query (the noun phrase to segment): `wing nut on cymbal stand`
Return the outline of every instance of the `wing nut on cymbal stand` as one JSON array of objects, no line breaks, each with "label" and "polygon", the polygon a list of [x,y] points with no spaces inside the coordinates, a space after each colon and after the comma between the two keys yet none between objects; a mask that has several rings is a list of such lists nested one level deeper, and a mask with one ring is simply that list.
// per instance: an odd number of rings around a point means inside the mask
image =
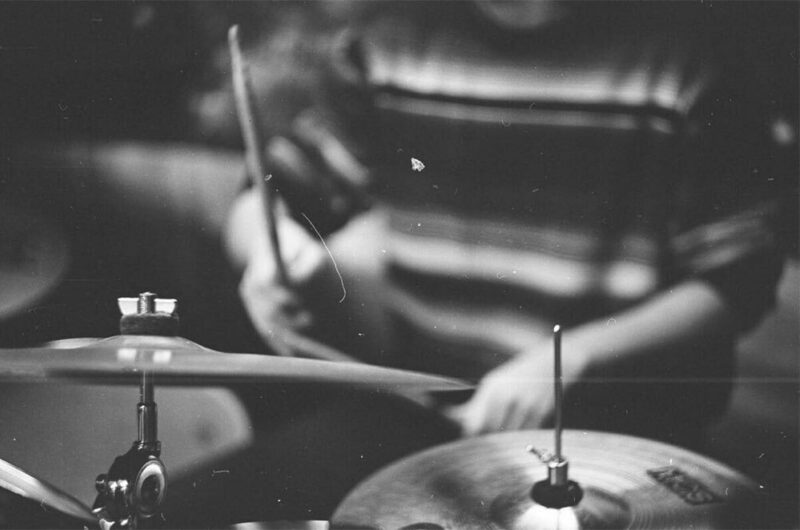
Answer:
[{"label": "wing nut on cymbal stand", "polygon": [[[115,459],[107,474],[98,476],[95,483],[98,493],[93,510],[104,530],[123,528],[157,528],[162,521],[160,510],[165,497],[167,484],[165,466],[160,459],[161,445],[157,435],[157,408],[154,398],[154,384],[152,374],[143,371],[140,383],[140,400],[137,406],[137,439],[129,451]],[[154,293],[145,292],[137,298],[119,298],[119,306],[123,314],[120,323],[121,333],[128,334],[167,335],[173,329],[177,330],[176,302],[172,299],[158,299]]]}]

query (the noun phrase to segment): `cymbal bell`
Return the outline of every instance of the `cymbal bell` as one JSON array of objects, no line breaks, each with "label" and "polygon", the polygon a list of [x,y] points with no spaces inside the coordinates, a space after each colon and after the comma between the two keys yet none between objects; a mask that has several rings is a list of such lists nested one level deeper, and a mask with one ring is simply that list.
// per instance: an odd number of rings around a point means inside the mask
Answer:
[{"label": "cymbal bell", "polygon": [[143,372],[153,376],[158,384],[200,386],[252,382],[323,383],[401,391],[440,391],[469,389],[469,385],[459,380],[358,363],[325,361],[297,358],[235,353],[224,353],[206,348],[184,338],[142,335],[119,335],[87,344],[79,343],[79,347],[65,349],[52,347],[0,349],[0,380],[18,381],[44,381],[73,380],[92,383],[108,383],[139,384]]},{"label": "cymbal bell", "polygon": [[559,510],[546,508],[534,502],[529,495],[533,484],[546,478],[546,466],[526,451],[528,445],[544,451],[553,444],[552,431],[537,430],[502,433],[454,442],[428,450],[400,461],[378,472],[356,487],[338,507],[332,518],[333,528],[406,528],[484,530],[611,528],[756,528],[759,523],[759,491],[757,485],[741,474],[715,461],[695,453],[659,442],[624,435],[586,431],[564,431],[563,436],[564,449],[570,465],[570,477],[582,487],[584,496],[576,506]]}]

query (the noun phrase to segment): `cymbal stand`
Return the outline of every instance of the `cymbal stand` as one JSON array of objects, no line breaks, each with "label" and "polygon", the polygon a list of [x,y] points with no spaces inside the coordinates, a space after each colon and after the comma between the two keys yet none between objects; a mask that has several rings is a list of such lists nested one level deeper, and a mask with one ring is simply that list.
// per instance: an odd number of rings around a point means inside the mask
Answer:
[{"label": "cymbal stand", "polygon": [[[159,514],[166,492],[166,469],[160,458],[161,444],[157,436],[157,406],[154,399],[154,382],[152,374],[143,371],[140,382],[140,400],[137,406],[137,438],[128,452],[116,458],[107,473],[98,476],[95,483],[98,493],[93,508],[103,530],[119,529],[158,528],[163,521]],[[173,300],[159,300],[154,293],[141,293],[138,299],[121,298],[119,302],[123,315],[120,328],[123,333],[140,334],[164,334],[159,332],[173,328],[177,320],[173,313],[175,305]],[[155,310],[157,305],[169,307],[169,312]],[[136,301],[136,313],[129,310],[132,301]],[[171,320],[171,324],[165,325],[163,320]]]},{"label": "cymbal stand", "polygon": [[548,508],[560,509],[577,505],[583,497],[583,491],[577,483],[568,479],[568,461],[562,454],[563,408],[563,381],[561,357],[561,327],[557,325],[554,329],[554,370],[555,404],[555,455],[547,455],[540,453],[530,446],[529,450],[534,453],[547,465],[548,475],[547,479],[535,483],[530,494],[532,499],[539,504]]}]

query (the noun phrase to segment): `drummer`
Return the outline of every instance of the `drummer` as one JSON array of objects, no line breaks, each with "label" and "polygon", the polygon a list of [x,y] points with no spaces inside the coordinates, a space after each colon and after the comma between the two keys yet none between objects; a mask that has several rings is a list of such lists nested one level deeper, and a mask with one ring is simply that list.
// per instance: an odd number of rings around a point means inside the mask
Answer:
[{"label": "drummer", "polygon": [[770,125],[752,88],[699,21],[704,7],[693,4],[582,5],[551,2],[436,3],[381,7],[355,32],[331,45],[318,102],[268,143],[272,181],[282,196],[278,228],[289,281],[279,282],[266,240],[261,202],[252,191],[242,195],[231,212],[227,242],[233,262],[243,270],[240,293],[254,326],[277,352],[285,330],[314,336],[373,362],[476,379],[479,387],[468,403],[444,410],[468,434],[548,426],[553,414],[551,330],[562,325],[567,426],[629,432],[689,445],[700,442],[703,427],[725,408],[734,368],[733,346],[737,335],[753,327],[770,307],[782,260],[775,234],[775,203],[770,193]]}]

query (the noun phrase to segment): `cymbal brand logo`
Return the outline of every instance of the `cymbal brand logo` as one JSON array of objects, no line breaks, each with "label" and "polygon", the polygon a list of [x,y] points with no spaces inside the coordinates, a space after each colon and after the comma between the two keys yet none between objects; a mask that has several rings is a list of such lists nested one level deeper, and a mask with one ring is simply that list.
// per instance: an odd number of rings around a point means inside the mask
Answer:
[{"label": "cymbal brand logo", "polygon": [[651,469],[647,470],[647,474],[677,495],[687,503],[693,505],[701,505],[721,502],[722,499],[711,491],[703,484],[690,476],[675,466],[666,466],[664,467]]}]

